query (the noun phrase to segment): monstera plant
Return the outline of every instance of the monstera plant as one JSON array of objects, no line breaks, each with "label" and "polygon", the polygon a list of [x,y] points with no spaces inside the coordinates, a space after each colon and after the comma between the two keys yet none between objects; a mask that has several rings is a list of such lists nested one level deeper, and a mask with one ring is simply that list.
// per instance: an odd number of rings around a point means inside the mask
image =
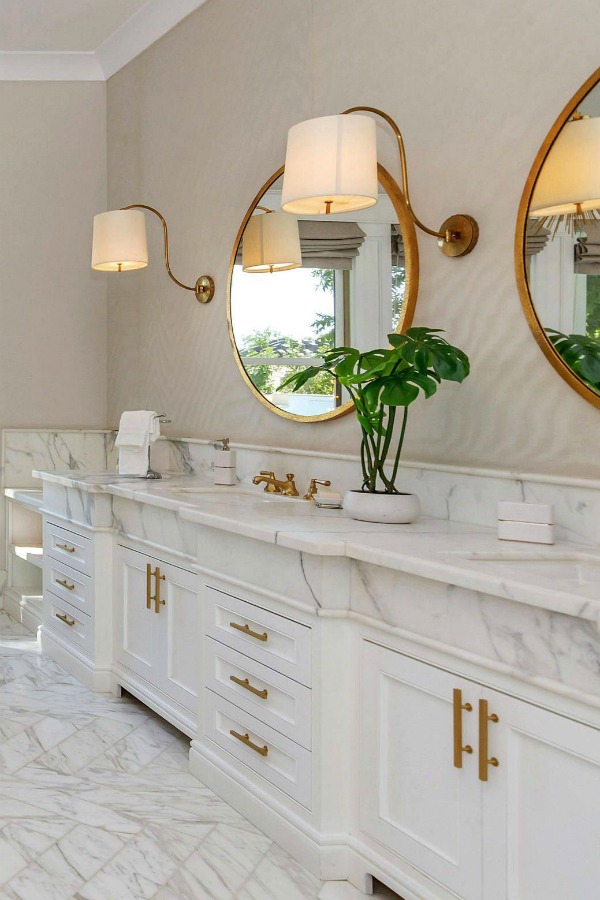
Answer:
[{"label": "monstera plant", "polygon": [[[401,493],[396,482],[406,432],[409,406],[422,394],[429,399],[443,380],[461,382],[469,375],[469,360],[464,352],[448,343],[442,336],[442,330],[414,326],[402,334],[388,334],[391,347],[363,352],[351,347],[336,347],[323,353],[321,365],[310,366],[292,375],[283,384],[297,391],[320,372],[327,371],[345,387],[354,403],[356,414],[362,433],[360,454],[363,480],[360,490],[347,492],[343,506],[352,516],[373,521],[411,521],[419,515],[420,507],[416,495]],[[360,499],[359,494],[377,496],[377,500],[369,502]],[[394,504],[381,501],[384,497],[397,498]]]},{"label": "monstera plant", "polygon": [[596,392],[600,394],[600,339],[580,334],[567,334],[546,327],[546,334],[556,350],[577,376]]}]

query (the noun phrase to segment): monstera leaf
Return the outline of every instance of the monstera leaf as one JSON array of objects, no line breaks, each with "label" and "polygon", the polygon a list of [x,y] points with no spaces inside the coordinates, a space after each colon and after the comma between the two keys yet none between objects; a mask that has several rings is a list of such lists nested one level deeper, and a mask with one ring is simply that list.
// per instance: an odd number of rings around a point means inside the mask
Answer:
[{"label": "monstera leaf", "polygon": [[565,334],[553,329],[546,329],[549,340],[562,358],[578,377],[596,392],[600,394],[600,340],[580,334]]}]

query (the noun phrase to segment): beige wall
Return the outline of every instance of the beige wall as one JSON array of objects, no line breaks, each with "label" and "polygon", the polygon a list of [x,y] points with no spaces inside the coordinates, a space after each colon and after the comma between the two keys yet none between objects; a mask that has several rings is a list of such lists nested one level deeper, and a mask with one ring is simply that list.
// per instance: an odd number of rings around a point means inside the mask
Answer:
[{"label": "beige wall", "polygon": [[[417,323],[446,328],[449,338],[472,356],[472,375],[464,386],[444,386],[436,398],[413,407],[406,456],[417,460],[597,477],[600,413],[569,389],[539,351],[523,316],[515,284],[512,259],[515,219],[523,185],[540,143],[566,101],[598,64],[597,39],[600,11],[596,0],[581,0],[575,16],[572,0],[464,0],[457,4],[432,0],[212,0],[110,80],[107,93],[110,206],[138,200],[156,205],[169,217],[173,238],[173,266],[178,277],[190,280],[207,270],[217,281],[217,298],[205,309],[168,281],[160,264],[160,230],[150,222],[153,267],[111,279],[109,294],[109,420],[114,423],[124,407],[148,406],[169,413],[176,433],[204,437],[231,435],[232,440],[355,453],[359,434],[353,418],[321,425],[291,424],[265,410],[247,390],[234,363],[227,333],[225,303],[227,266],[239,222],[256,190],[283,160],[287,128],[298,120],[360,104],[379,106],[396,118],[405,132],[414,201],[419,216],[436,227],[449,213],[467,211],[480,220],[481,240],[473,255],[461,260],[446,260],[429,237],[419,237],[422,271]],[[392,141],[380,132],[382,162],[397,171]]]},{"label": "beige wall", "polygon": [[104,279],[89,270],[91,216],[106,205],[105,84],[96,83],[1,82],[0,87],[0,119],[2,130],[2,149],[0,153],[0,245],[3,259],[0,271],[0,426],[103,427],[106,420],[106,287]]}]

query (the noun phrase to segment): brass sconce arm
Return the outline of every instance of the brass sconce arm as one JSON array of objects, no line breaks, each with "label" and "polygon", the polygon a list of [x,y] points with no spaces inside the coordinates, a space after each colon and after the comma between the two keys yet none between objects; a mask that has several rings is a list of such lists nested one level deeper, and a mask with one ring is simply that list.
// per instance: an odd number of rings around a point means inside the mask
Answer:
[{"label": "brass sconce arm", "polygon": [[416,226],[426,233],[438,239],[438,243],[443,253],[450,257],[465,256],[473,250],[478,240],[479,234],[478,224],[471,216],[464,214],[458,214],[451,216],[443,222],[439,231],[432,229],[423,224],[414,212],[410,198],[406,154],[402,134],[396,122],[386,113],[380,109],[368,106],[356,106],[343,111],[343,116],[356,112],[368,112],[378,116],[388,123],[396,138],[400,157],[402,181],[402,188],[409,213]]},{"label": "brass sconce arm", "polygon": [[146,204],[132,204],[121,208],[125,210],[134,209],[140,209],[148,211],[158,217],[162,224],[163,229],[164,247],[164,257],[166,269],[169,276],[175,284],[184,289],[194,292],[197,300],[201,303],[205,304],[210,302],[213,298],[215,289],[214,279],[208,275],[203,275],[198,278],[194,286],[186,285],[175,277],[171,270],[169,256],[169,239],[167,222],[163,215],[156,209]]}]

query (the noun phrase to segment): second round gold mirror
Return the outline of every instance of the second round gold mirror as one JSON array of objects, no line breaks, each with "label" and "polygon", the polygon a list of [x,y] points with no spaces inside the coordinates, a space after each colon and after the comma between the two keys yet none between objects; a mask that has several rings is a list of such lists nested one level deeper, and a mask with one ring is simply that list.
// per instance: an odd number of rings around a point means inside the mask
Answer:
[{"label": "second round gold mirror", "polygon": [[[379,197],[377,205],[357,213],[297,218],[296,249],[289,245],[290,231],[287,220],[296,221],[295,217],[280,212],[280,225],[271,213],[281,210],[282,166],[263,186],[248,209],[238,233],[231,258],[228,283],[228,321],[235,357],[245,382],[257,398],[273,412],[290,420],[310,422],[329,420],[346,414],[354,407],[327,374],[307,384],[304,392],[292,393],[280,387],[283,381],[301,366],[312,365],[322,351],[332,346],[349,345],[365,350],[387,345],[387,333],[407,329],[412,321],[419,286],[418,252],[415,229],[400,187],[383,167],[378,165]],[[263,222],[252,221],[258,216],[267,217]]]}]

